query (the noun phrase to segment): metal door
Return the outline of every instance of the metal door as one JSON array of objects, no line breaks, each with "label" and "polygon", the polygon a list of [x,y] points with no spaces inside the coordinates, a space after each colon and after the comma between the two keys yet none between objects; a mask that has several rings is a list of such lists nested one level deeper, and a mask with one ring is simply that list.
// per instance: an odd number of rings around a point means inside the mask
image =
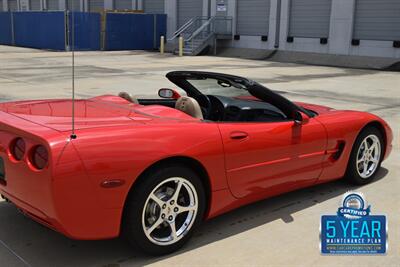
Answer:
[{"label": "metal door", "polygon": [[145,13],[158,14],[164,14],[165,12],[165,1],[163,0],[144,0],[143,4],[144,6],[143,8]]},{"label": "metal door", "polygon": [[47,0],[47,5],[46,9],[49,10],[60,10],[59,3],[59,1],[57,0]]},{"label": "metal door", "polygon": [[289,29],[289,36],[295,37],[318,38],[325,38],[329,37],[330,20],[332,0],[292,0],[290,8]]},{"label": "metal door", "polygon": [[132,0],[114,0],[114,9],[120,10],[124,10],[127,9],[132,10]]},{"label": "metal door", "polygon": [[8,0],[8,10],[11,11],[18,11],[18,5],[17,0]]},{"label": "metal door", "polygon": [[40,11],[41,9],[41,0],[31,0],[30,3],[30,10],[35,11]]},{"label": "metal door", "polygon": [[104,10],[104,0],[88,0],[88,6],[89,12],[99,12]]},{"label": "metal door", "polygon": [[354,39],[375,40],[387,40],[389,41],[400,40],[400,0],[356,0],[354,30]]},{"label": "metal door", "polygon": [[66,0],[66,5],[68,10],[73,11],[81,11],[80,0]]},{"label": "metal door", "polygon": [[270,5],[270,0],[237,0],[237,25],[236,32],[238,35],[261,36],[268,35],[269,29]]},{"label": "metal door", "polygon": [[203,15],[203,1],[197,0],[177,0],[178,21],[178,27],[180,27],[183,25],[191,19],[195,17],[198,17]]}]

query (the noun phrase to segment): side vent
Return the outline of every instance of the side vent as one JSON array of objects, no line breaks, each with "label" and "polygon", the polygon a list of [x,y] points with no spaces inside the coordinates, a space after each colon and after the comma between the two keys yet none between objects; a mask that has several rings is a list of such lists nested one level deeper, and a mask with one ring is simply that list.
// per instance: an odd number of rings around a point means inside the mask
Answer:
[{"label": "side vent", "polygon": [[343,152],[345,146],[345,142],[343,141],[339,141],[337,147],[336,152],[332,154],[331,159],[335,161],[339,159]]}]

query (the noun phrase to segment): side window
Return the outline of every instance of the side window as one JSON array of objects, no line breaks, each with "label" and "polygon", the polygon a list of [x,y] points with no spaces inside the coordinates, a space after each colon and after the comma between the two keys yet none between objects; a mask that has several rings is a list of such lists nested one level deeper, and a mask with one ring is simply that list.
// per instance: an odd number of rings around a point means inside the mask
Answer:
[{"label": "side window", "polygon": [[242,100],[238,101],[234,101],[236,105],[231,105],[225,108],[224,116],[222,121],[229,122],[270,122],[287,121],[287,117],[281,110],[274,106],[268,103],[259,101],[249,100]]}]

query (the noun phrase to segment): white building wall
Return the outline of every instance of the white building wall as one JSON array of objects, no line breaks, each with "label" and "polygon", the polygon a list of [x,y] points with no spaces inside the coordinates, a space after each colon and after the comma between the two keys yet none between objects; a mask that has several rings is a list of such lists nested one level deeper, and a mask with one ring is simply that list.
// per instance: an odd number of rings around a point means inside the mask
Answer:
[{"label": "white building wall", "polygon": [[[393,48],[393,41],[383,41],[361,40],[360,45],[356,47],[352,45],[355,8],[355,0],[333,0],[331,11],[329,36],[327,44],[321,44],[319,38],[295,38],[292,43],[287,42],[289,28],[290,10],[290,0],[271,0],[270,17],[268,40],[267,42],[261,41],[261,36],[240,36],[240,40],[234,40],[225,43],[230,47],[239,48],[262,49],[275,49],[277,20],[277,15],[278,1],[281,1],[281,6],[279,31],[279,50],[287,51],[306,52],[343,55],[368,56],[376,56],[383,57],[400,58],[400,48]],[[234,17],[233,26],[233,32],[236,33],[236,0],[228,0],[228,16]],[[211,0],[211,16],[216,15],[216,0]]]},{"label": "white building wall", "polygon": [[332,6],[328,44],[320,44],[320,38],[294,38],[293,43],[288,43],[286,39],[288,35],[288,31],[290,0],[281,0],[282,2],[280,36],[281,34],[279,50],[287,51],[308,52],[334,54],[341,55],[368,56],[372,56],[396,58],[400,58],[400,49],[393,47],[393,41],[383,41],[361,40],[359,46],[353,46],[351,42],[353,38],[353,31],[355,8],[355,0],[332,0]]},{"label": "white building wall", "polygon": [[[236,48],[263,49],[268,50],[278,49],[284,51],[309,52],[342,55],[369,56],[374,56],[396,58],[400,58],[400,48],[394,48],[392,41],[361,40],[359,46],[352,46],[355,9],[357,0],[332,0],[329,35],[328,44],[320,44],[320,38],[301,38],[295,37],[293,42],[287,42],[287,38],[289,29],[290,9],[290,1],[296,0],[271,0],[268,41],[262,41],[260,36],[240,36],[240,40],[233,40],[224,42],[224,45]],[[167,15],[167,37],[170,38],[177,29],[177,0],[165,0],[165,12]],[[198,0],[203,2],[203,16],[216,16],[216,4],[217,0]],[[237,0],[227,0],[228,8],[227,15],[233,17],[233,33],[236,34],[236,26]],[[143,0],[132,0],[132,8],[141,10],[143,7]],[[279,40],[276,40],[277,19],[279,2],[281,3],[279,26]],[[114,9],[114,0],[104,0],[106,9]],[[81,10],[88,10],[88,0],[81,0]],[[29,8],[29,4],[28,0],[19,0],[19,7],[26,6]],[[65,0],[59,0],[60,11],[66,8]],[[3,9],[8,10],[8,1],[3,1]],[[43,0],[43,8],[46,5]],[[278,43],[278,47],[274,46]]]},{"label": "white building wall", "polygon": [[165,3],[165,12],[167,15],[167,38],[171,38],[176,30],[177,26],[177,0],[166,0]]},{"label": "white building wall", "polygon": [[329,53],[334,54],[339,54],[344,55],[348,54],[350,49],[353,31],[355,0],[332,0],[332,10],[330,23],[329,42],[328,44],[329,48]]}]

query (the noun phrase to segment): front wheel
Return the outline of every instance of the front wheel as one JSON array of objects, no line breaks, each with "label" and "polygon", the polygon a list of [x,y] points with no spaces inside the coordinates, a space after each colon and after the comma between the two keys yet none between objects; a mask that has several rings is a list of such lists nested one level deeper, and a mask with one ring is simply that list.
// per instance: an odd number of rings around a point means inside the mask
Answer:
[{"label": "front wheel", "polygon": [[124,220],[124,232],[129,241],[146,253],[156,255],[161,255],[173,252],[185,244],[201,221],[205,210],[205,201],[204,190],[201,182],[197,175],[191,170],[180,166],[172,166],[159,169],[148,174],[130,195],[125,209]]},{"label": "front wheel", "polygon": [[371,182],[374,178],[381,165],[383,157],[383,140],[381,132],[377,128],[373,127],[368,127],[361,132],[357,138],[354,144],[351,154],[346,174],[347,178],[354,184],[362,185]]}]

